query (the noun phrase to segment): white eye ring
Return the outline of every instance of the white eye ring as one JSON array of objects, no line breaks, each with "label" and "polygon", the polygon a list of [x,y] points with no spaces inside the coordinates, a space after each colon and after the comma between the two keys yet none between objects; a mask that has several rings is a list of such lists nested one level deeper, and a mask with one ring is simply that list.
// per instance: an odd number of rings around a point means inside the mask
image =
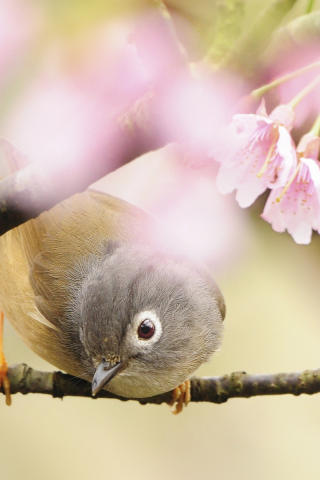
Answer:
[{"label": "white eye ring", "polygon": [[[160,320],[155,311],[146,311],[140,312],[136,314],[133,320],[133,331],[135,335],[136,339],[139,343],[143,343],[147,345],[151,345],[155,343],[160,339],[162,332],[162,326]],[[145,320],[149,320],[154,326],[154,333],[149,339],[140,337],[138,332],[141,325]]]}]

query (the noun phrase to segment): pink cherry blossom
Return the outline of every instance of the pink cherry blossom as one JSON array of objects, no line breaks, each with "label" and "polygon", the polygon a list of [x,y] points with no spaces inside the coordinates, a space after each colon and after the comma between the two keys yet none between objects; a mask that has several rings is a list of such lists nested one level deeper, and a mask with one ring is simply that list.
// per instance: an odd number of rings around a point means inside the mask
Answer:
[{"label": "pink cherry blossom", "polygon": [[217,179],[217,186],[219,191],[225,194],[237,189],[236,198],[240,206],[244,208],[249,206],[268,188],[273,189],[284,186],[294,171],[297,163],[295,149],[290,133],[293,123],[294,113],[292,108],[286,105],[280,105],[268,116],[265,110],[263,101],[256,114],[240,114],[234,115],[233,120],[227,128],[219,150],[214,151],[214,157],[221,165]]},{"label": "pink cherry blossom", "polygon": [[320,142],[320,138],[311,133],[303,136],[298,146],[297,151],[298,155],[302,155],[299,163],[292,177],[284,188],[278,188],[272,191],[265,206],[262,218],[270,223],[275,231],[280,232],[287,230],[298,244],[307,244],[311,242],[312,228],[320,233],[320,164],[317,159],[319,151]]}]

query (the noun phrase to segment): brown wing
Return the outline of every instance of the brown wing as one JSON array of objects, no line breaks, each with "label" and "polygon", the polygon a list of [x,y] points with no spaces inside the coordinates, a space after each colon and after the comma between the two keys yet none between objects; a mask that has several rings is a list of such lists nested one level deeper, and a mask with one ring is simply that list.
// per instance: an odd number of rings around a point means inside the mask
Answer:
[{"label": "brown wing", "polygon": [[64,312],[70,301],[70,281],[74,285],[80,282],[87,269],[88,263],[92,255],[100,257],[105,254],[108,243],[122,242],[151,242],[153,220],[150,216],[126,202],[111,196],[92,192],[86,192],[74,196],[42,214],[38,218],[19,228],[21,241],[23,245],[30,270],[30,282],[34,292],[37,308],[52,324],[58,327],[64,316]]},{"label": "brown wing", "polygon": [[[153,225],[153,219],[138,209],[116,198],[103,194],[86,192],[75,196],[59,204],[49,211],[0,237],[0,307],[26,343],[39,355],[60,368],[77,374],[76,368],[61,347],[62,331],[60,327],[70,296],[70,282],[79,282],[90,255],[102,255],[108,240],[135,242],[140,237],[148,241],[147,225]],[[12,173],[26,165],[27,159],[3,138],[0,143],[8,169]]]},{"label": "brown wing", "polygon": [[63,331],[61,327],[76,283],[81,281],[86,271],[91,255],[101,256],[105,253],[108,241],[125,242],[150,241],[154,219],[137,208],[117,198],[102,194],[86,192],[75,196],[59,204],[49,211],[0,237],[0,307],[23,339],[37,354],[59,368],[79,376],[79,367],[62,347]]}]

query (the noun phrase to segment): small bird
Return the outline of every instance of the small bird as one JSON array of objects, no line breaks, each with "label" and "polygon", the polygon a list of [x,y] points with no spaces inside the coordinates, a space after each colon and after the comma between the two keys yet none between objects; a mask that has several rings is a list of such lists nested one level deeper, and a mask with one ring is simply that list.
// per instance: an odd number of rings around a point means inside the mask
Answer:
[{"label": "small bird", "polygon": [[[124,397],[145,398],[172,390],[185,381],[220,348],[225,314],[224,298],[207,268],[199,262],[170,250],[162,241],[158,222],[153,217],[129,203],[109,195],[91,191],[75,195],[13,230],[0,237],[0,308],[27,345],[38,355],[59,369],[92,382],[92,392],[95,396],[102,388]],[[12,171],[21,167],[20,154],[6,141],[6,157]]]}]

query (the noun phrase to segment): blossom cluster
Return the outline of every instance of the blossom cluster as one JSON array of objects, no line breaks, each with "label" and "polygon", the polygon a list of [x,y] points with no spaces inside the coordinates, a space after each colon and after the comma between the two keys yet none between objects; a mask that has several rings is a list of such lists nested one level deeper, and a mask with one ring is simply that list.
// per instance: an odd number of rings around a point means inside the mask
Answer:
[{"label": "blossom cluster", "polygon": [[279,105],[268,115],[266,111],[264,100],[255,114],[236,114],[227,128],[218,148],[214,153],[214,158],[221,164],[217,178],[217,186],[220,192],[225,194],[237,190],[236,198],[240,206],[244,208],[250,206],[260,194],[270,188],[270,193],[261,217],[270,223],[275,231],[280,232],[288,231],[297,243],[306,244],[310,242],[313,229],[320,233],[320,164],[318,160],[320,142],[320,138],[312,131],[304,135],[296,147],[291,135],[294,118],[294,109],[289,105]]},{"label": "blossom cluster", "polygon": [[[72,22],[79,23],[75,39],[71,42],[52,26],[53,30],[39,57],[39,64],[32,76],[22,57],[33,58],[33,48],[42,43],[46,20],[30,2],[0,0],[1,9],[0,28],[0,95],[11,107],[0,110],[0,118],[5,129],[1,133],[33,158],[41,159],[44,163],[55,165],[60,161],[79,166],[89,158],[111,158],[112,168],[117,165],[116,158],[123,158],[122,128],[131,132],[142,131],[145,136],[145,145],[136,144],[138,153],[175,143],[181,151],[182,164],[197,168],[208,166],[208,149],[214,148],[213,157],[221,164],[217,180],[218,189],[225,194],[237,190],[236,197],[240,207],[249,207],[267,188],[271,191],[262,215],[278,232],[288,231],[298,243],[310,243],[313,228],[320,233],[320,175],[318,159],[319,141],[317,129],[304,136],[296,147],[291,135],[292,128],[302,124],[308,114],[320,109],[320,75],[315,76],[313,69],[320,67],[318,47],[301,55],[287,55],[289,63],[274,61],[265,78],[278,77],[274,81],[257,89],[251,99],[259,98],[272,88],[279,88],[276,95],[283,102],[268,115],[263,101],[255,114],[236,114],[225,132],[223,127],[236,103],[248,93],[244,78],[227,68],[208,68],[207,61],[190,63],[188,43],[193,44],[194,33],[191,26],[183,25],[183,36],[175,33],[178,17],[171,18],[170,13],[162,3],[157,8],[138,11],[131,17],[119,19],[114,23],[100,19],[94,28],[87,29],[82,23],[87,14],[80,13]],[[296,109],[298,102],[318,84],[318,89],[302,113]],[[283,76],[283,68],[288,68],[292,72]],[[307,73],[310,84],[304,88]],[[190,38],[186,43],[179,37]]]}]

